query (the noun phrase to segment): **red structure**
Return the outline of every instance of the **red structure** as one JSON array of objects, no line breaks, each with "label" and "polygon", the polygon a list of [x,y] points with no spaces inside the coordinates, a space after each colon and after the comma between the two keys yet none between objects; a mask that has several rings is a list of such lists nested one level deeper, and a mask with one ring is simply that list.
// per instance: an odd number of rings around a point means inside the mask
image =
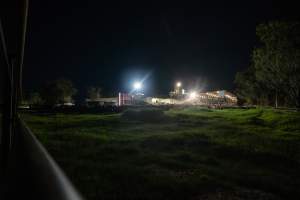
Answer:
[{"label": "red structure", "polygon": [[118,106],[131,105],[133,104],[133,99],[132,95],[131,95],[127,93],[119,93],[118,98]]}]

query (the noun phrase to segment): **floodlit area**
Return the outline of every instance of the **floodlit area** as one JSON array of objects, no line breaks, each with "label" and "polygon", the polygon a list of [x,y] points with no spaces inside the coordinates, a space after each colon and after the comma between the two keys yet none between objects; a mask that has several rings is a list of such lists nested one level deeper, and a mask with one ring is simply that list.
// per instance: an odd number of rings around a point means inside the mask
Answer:
[{"label": "floodlit area", "polygon": [[150,96],[144,95],[143,85],[141,81],[137,81],[133,83],[131,92],[119,92],[118,97],[104,97],[91,100],[92,99],[86,99],[86,105],[98,105],[103,106],[107,105],[122,106],[147,105],[158,105],[156,106],[165,105],[197,105],[217,107],[232,107],[237,106],[238,101],[237,96],[230,92],[225,90],[209,91],[201,91],[192,89],[188,90],[184,89],[182,82],[176,82],[174,88],[167,96],[166,94],[164,98],[160,97]]},{"label": "floodlit area", "polygon": [[228,109],[220,110],[195,107],[168,108],[162,107],[131,109],[115,114],[23,114],[23,118],[42,143],[70,178],[82,194],[88,199],[154,199],[158,200],[171,199],[221,199],[250,199],[289,199],[293,196],[299,196],[300,176],[299,166],[300,150],[300,118],[297,112],[271,109]]}]

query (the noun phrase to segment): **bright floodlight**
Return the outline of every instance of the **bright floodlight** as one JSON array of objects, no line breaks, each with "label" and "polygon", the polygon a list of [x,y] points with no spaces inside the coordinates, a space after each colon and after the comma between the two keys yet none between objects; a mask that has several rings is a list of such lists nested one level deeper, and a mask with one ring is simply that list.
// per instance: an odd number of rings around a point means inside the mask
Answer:
[{"label": "bright floodlight", "polygon": [[181,82],[177,82],[176,85],[177,87],[181,87],[182,83],[181,85]]},{"label": "bright floodlight", "polygon": [[190,99],[195,99],[197,97],[197,93],[195,92],[191,92],[189,96],[190,96]]},{"label": "bright floodlight", "polygon": [[137,90],[141,89],[142,88],[142,84],[139,82],[135,82],[133,85],[134,89]]}]

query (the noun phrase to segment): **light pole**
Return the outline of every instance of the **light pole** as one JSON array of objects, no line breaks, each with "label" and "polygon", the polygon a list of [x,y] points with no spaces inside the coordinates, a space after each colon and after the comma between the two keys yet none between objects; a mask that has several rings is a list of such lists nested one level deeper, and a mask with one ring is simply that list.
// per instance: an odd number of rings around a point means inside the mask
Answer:
[{"label": "light pole", "polygon": [[177,82],[176,85],[175,90],[175,94],[179,95],[180,93],[180,89],[182,85],[182,83],[181,82]]},{"label": "light pole", "polygon": [[193,92],[190,92],[189,96],[191,100],[193,100],[197,97],[197,93],[195,91],[191,91]]},{"label": "light pole", "polygon": [[137,81],[133,83],[133,90],[135,95],[141,95],[142,93],[141,94],[142,86],[143,88],[142,82]]},{"label": "light pole", "polygon": [[134,104],[139,104],[137,103],[141,102],[141,98],[143,94],[141,92],[142,87],[143,87],[142,83],[137,81],[138,82],[134,82],[133,86],[134,92],[133,98],[134,102]]},{"label": "light pole", "polygon": [[133,86],[135,90],[137,90],[141,88],[142,86],[143,85],[139,82],[135,82]]}]

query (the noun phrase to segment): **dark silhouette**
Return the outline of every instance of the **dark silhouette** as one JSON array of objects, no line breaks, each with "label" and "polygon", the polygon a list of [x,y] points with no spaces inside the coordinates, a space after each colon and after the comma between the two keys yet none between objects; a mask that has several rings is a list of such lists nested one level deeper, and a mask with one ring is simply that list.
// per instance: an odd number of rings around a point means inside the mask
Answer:
[{"label": "dark silhouette", "polygon": [[295,22],[286,22],[277,21],[264,24],[258,26],[256,31],[262,45],[254,49],[252,60],[252,66],[245,71],[237,74],[236,77],[237,91],[240,98],[245,101],[251,103],[259,103],[264,105],[272,103],[276,107],[281,106],[300,107],[300,24]]},{"label": "dark silhouette", "polygon": [[73,95],[75,95],[77,91],[74,87],[72,82],[70,80],[64,79],[58,79],[56,80],[47,82],[41,90],[41,96],[45,104],[45,105],[52,106],[58,104],[71,103]]}]

